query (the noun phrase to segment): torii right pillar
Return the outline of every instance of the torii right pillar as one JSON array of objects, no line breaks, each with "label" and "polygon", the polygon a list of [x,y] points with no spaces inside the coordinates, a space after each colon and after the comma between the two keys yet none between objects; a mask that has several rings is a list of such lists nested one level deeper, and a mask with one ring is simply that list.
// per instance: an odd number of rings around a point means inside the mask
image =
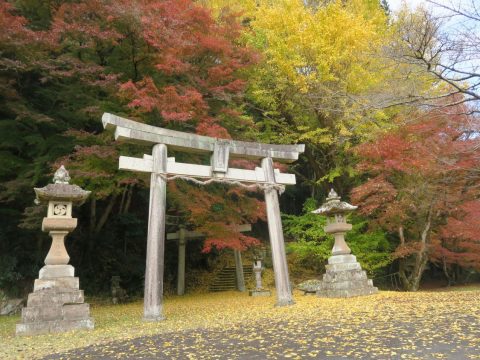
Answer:
[{"label": "torii right pillar", "polygon": [[[279,202],[277,190],[273,186],[269,187],[265,187],[265,199],[269,233],[272,255],[273,268],[275,277],[275,283],[277,298],[276,306],[284,306],[294,304],[290,283],[285,249]],[[263,158],[261,164],[265,175],[266,183],[271,185],[275,185],[275,175],[272,158]]]}]

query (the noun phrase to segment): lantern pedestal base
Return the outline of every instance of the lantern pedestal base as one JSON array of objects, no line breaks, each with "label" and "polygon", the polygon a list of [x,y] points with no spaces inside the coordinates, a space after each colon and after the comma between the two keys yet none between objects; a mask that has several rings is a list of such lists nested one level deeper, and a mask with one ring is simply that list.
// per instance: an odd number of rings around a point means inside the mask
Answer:
[{"label": "lantern pedestal base", "polygon": [[39,279],[35,279],[34,291],[28,295],[27,307],[22,309],[21,321],[16,327],[16,335],[35,335],[49,333],[59,333],[73,330],[94,328],[94,322],[90,315],[90,309],[89,304],[84,303],[84,291],[79,289],[79,281],[78,277],[74,277],[74,268],[70,265],[46,265],[40,270]]},{"label": "lantern pedestal base", "polygon": [[316,294],[321,297],[334,298],[344,298],[374,294],[378,292],[377,288],[373,286],[372,280],[368,279],[366,273],[357,261],[354,255],[348,254],[350,255],[336,255],[329,258],[326,267],[327,270],[323,277],[320,287]]}]

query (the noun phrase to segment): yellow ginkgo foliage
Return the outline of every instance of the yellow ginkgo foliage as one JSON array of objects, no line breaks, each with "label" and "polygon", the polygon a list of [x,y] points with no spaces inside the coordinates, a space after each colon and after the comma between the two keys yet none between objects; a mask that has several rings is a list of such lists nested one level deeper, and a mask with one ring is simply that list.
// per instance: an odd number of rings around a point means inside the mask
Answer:
[{"label": "yellow ginkgo foliage", "polygon": [[262,141],[282,143],[302,142],[307,144],[308,169],[314,172],[307,176],[313,187],[352,171],[351,162],[344,152],[351,146],[392,125],[391,116],[399,110],[390,106],[400,93],[408,92],[410,87],[420,88],[417,83],[425,83],[417,76],[412,80],[406,76],[412,72],[389,58],[387,49],[393,44],[400,42],[394,21],[389,18],[378,0],[202,0],[219,14],[227,8],[241,14],[244,27],[244,40],[261,54],[259,63],[247,72],[248,88],[248,108],[255,117]]},{"label": "yellow ginkgo foliage", "polygon": [[379,79],[375,76],[377,71],[372,71],[372,55],[384,39],[384,35],[387,29],[385,15],[380,8],[375,9],[361,0],[349,1],[344,5],[342,1],[332,2],[326,6],[313,9],[296,0],[279,0],[273,5],[260,6],[252,24],[255,31],[259,33],[263,43],[256,43],[257,47],[263,45],[267,63],[278,69],[283,76],[294,84],[303,92],[314,91],[317,82],[332,82],[343,83],[347,91],[353,93],[363,90]]}]

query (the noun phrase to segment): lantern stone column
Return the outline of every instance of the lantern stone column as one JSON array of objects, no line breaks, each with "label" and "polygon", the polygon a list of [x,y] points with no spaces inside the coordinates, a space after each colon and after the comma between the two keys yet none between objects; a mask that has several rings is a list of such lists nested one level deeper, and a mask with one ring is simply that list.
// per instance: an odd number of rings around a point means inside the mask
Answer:
[{"label": "lantern stone column", "polygon": [[324,228],[325,232],[334,236],[335,242],[332,251],[332,255],[328,260],[328,264],[317,294],[318,296],[331,298],[360,296],[373,294],[378,292],[377,288],[373,286],[372,280],[368,279],[365,271],[363,271],[355,256],[351,254],[351,250],[348,246],[345,240],[345,233],[352,229],[352,225],[347,223],[345,216],[348,212],[354,211],[357,207],[341,201],[341,199],[332,188],[328,196],[325,203],[318,209],[311,212],[313,213],[327,216],[327,224]]},{"label": "lantern stone column", "polygon": [[72,217],[72,204],[82,204],[89,195],[90,191],[84,191],[79,186],[69,184],[70,178],[65,168],[61,166],[54,175],[54,183],[42,188],[35,188],[37,204],[48,203],[48,212],[42,223],[42,230],[49,233],[52,238],[52,245],[45,259],[45,266],[40,269],[39,278],[35,280],[33,293],[28,296],[27,306],[22,311],[21,321],[16,327],[16,335],[32,335],[62,332],[78,329],[93,329],[94,323],[90,315],[89,304],[85,304],[83,290],[79,289],[79,278],[74,276],[74,267],[68,264],[70,258],[66,250],[64,242],[66,235],[75,229],[77,225],[77,219]]}]

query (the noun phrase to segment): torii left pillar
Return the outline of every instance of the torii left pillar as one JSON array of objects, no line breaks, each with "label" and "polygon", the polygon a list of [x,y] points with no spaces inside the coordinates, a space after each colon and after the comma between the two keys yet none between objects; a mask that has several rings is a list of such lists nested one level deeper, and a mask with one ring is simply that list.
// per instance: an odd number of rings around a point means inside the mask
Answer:
[{"label": "torii left pillar", "polygon": [[147,248],[145,280],[144,303],[144,320],[149,321],[159,321],[165,319],[163,312],[163,285],[164,263],[165,236],[166,188],[167,178],[163,175],[167,173],[167,146],[163,144],[155,144],[152,151],[153,161],[153,170],[151,174],[150,193],[150,201],[148,227]]}]

